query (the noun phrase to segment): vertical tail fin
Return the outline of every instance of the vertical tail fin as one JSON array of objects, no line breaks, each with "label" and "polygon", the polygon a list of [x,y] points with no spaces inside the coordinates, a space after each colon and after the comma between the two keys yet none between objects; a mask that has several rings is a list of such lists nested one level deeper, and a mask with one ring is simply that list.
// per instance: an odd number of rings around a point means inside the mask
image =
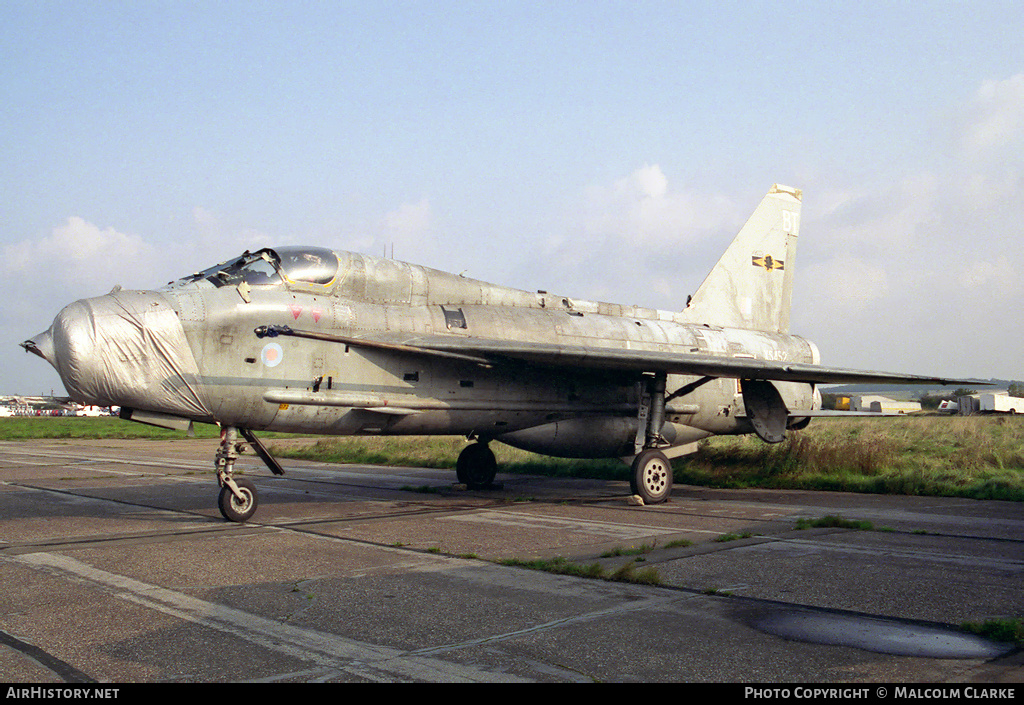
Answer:
[{"label": "vertical tail fin", "polygon": [[776,184],[768,193],[688,303],[685,313],[689,321],[714,325],[785,333],[789,332],[794,267],[801,203],[801,190]]}]

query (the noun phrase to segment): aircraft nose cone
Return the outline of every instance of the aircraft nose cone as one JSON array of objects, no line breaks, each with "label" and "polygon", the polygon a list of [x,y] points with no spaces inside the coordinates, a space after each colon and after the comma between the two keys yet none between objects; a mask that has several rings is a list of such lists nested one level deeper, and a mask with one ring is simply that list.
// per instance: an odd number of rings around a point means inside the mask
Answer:
[{"label": "aircraft nose cone", "polygon": [[195,361],[175,311],[158,291],[119,291],[103,296],[80,300],[66,306],[56,317],[49,330],[22,344],[25,348],[49,361],[57,370],[70,396],[81,403],[103,406],[117,405],[196,418],[210,417]]},{"label": "aircraft nose cone", "polygon": [[26,351],[34,353],[56,367],[56,361],[51,331],[49,330],[40,333],[25,341],[20,344]]},{"label": "aircraft nose cone", "polygon": [[105,378],[94,355],[98,344],[102,345],[107,342],[101,331],[97,330],[93,302],[107,297],[81,300],[68,305],[58,313],[49,331],[53,350],[51,363],[57,370],[69,394],[78,401],[85,404],[106,405],[115,403],[107,400],[110,395],[106,389]]}]

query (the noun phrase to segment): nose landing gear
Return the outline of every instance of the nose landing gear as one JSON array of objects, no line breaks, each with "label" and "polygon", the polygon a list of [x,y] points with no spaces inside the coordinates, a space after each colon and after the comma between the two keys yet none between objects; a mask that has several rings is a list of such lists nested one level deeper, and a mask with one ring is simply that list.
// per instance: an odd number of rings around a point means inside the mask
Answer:
[{"label": "nose landing gear", "polygon": [[226,426],[221,431],[221,441],[216,458],[216,472],[218,483],[221,488],[218,499],[218,506],[223,517],[229,521],[243,522],[252,517],[256,510],[258,503],[257,491],[252,482],[245,479],[234,480],[233,475],[233,466],[238,457],[239,446],[236,427]]},{"label": "nose landing gear", "polygon": [[255,514],[258,504],[258,497],[255,484],[245,478],[234,479],[233,468],[241,446],[237,437],[239,430],[260,458],[264,461],[274,474],[284,475],[283,469],[251,431],[230,426],[226,426],[222,428],[221,441],[216,457],[216,477],[221,488],[218,498],[218,507],[225,520],[242,523],[248,520]]},{"label": "nose landing gear", "polygon": [[218,506],[223,517],[230,521],[242,523],[254,516],[258,503],[258,499],[256,489],[252,482],[246,479],[234,480],[230,478],[226,478],[218,497]]}]

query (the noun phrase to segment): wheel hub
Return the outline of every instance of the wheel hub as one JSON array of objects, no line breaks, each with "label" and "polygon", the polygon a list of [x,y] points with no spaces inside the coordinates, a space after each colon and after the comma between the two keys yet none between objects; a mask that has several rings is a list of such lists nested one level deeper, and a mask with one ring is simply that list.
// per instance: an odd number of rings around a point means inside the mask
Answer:
[{"label": "wheel hub", "polygon": [[644,468],[643,479],[645,487],[653,494],[660,494],[665,488],[667,480],[667,471],[663,464],[657,460],[653,460]]},{"label": "wheel hub", "polygon": [[252,506],[253,495],[244,488],[239,488],[239,491],[242,496],[241,500],[239,497],[232,493],[229,501],[233,509],[234,509],[240,513],[244,513]]}]

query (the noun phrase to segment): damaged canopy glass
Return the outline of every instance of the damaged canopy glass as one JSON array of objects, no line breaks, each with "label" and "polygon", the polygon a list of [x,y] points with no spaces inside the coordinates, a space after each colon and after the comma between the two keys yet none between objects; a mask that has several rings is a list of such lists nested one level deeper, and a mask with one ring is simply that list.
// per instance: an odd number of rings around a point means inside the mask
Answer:
[{"label": "damaged canopy glass", "polygon": [[272,286],[283,284],[282,274],[287,281],[326,285],[332,282],[337,273],[338,261],[333,252],[325,248],[305,247],[284,247],[275,249],[266,248],[253,253],[247,251],[239,257],[216,265],[173,282],[169,286],[182,286],[198,282],[205,281],[217,287],[238,285],[244,282],[250,286]]}]

